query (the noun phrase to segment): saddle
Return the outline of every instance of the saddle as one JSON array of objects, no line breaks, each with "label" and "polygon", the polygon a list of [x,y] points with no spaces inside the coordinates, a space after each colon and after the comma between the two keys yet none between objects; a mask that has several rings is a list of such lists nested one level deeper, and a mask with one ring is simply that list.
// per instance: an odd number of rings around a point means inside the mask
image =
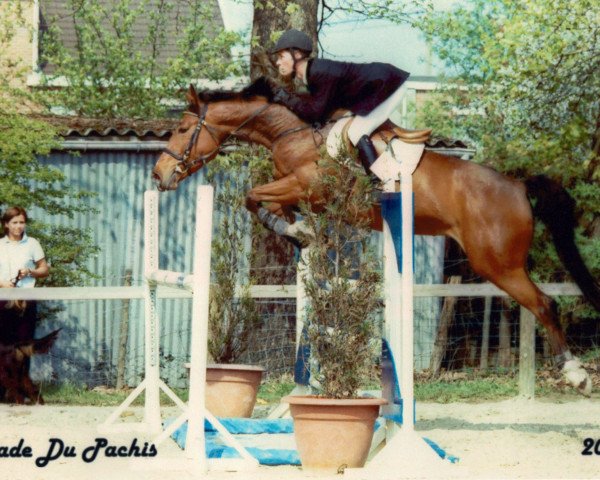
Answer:
[{"label": "saddle", "polygon": [[[405,143],[412,144],[423,144],[429,140],[433,129],[423,129],[417,130],[405,129],[388,120],[375,131],[372,135],[378,135],[387,146],[393,139],[398,139]],[[349,121],[346,122],[342,130],[342,139],[348,147],[350,149],[354,148],[349,140],[347,132],[355,117],[351,117]]]},{"label": "saddle", "polygon": [[[371,136],[376,150],[379,156],[376,162],[372,165],[371,170],[380,180],[386,182],[392,179],[397,179],[401,171],[412,174],[416,168],[422,156],[425,146],[431,135],[432,129],[412,130],[404,129],[388,120],[377,129]],[[346,117],[338,119],[327,135],[327,150],[330,156],[335,157],[341,145],[345,145],[347,150],[351,151],[355,148],[348,137],[348,130],[355,117]]]},{"label": "saddle", "polygon": [[[429,141],[431,137],[432,129],[425,129],[413,130],[403,128],[388,120],[374,131],[371,135],[372,140],[376,143],[382,142],[386,146],[396,139],[406,144],[424,144]],[[330,155],[334,157],[338,147],[338,142],[342,141],[348,151],[353,151],[355,147],[349,139],[348,134],[348,130],[355,117],[353,116],[349,117],[344,115],[340,117],[334,118],[330,121],[333,125],[320,130],[321,137],[325,142]]]},{"label": "saddle", "polygon": [[419,129],[417,130],[405,129],[390,122],[388,122],[381,127],[376,132],[386,144],[391,142],[393,139],[397,138],[405,143],[414,144],[419,144],[428,142],[431,137],[432,129]]}]

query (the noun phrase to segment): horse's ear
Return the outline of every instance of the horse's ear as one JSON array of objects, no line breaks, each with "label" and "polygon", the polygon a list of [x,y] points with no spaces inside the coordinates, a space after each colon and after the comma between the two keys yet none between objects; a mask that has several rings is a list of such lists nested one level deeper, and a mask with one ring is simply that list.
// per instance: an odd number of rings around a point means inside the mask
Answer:
[{"label": "horse's ear", "polygon": [[200,101],[197,93],[194,86],[190,84],[188,91],[186,95],[187,101],[188,101],[190,110],[196,113],[199,113],[200,107]]}]

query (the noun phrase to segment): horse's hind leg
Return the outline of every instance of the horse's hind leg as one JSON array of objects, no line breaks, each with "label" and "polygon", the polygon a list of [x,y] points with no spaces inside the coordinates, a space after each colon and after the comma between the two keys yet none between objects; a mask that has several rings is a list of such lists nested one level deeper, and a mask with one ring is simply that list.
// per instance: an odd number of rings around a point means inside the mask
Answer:
[{"label": "horse's hind leg", "polygon": [[577,359],[570,353],[565,336],[559,321],[555,302],[541,291],[531,280],[524,268],[517,268],[511,271],[496,272],[488,276],[490,280],[516,300],[521,305],[531,311],[545,328],[547,333],[547,338],[555,357],[557,365],[561,368],[568,382],[579,390],[583,395],[590,396],[592,385],[591,380]]}]

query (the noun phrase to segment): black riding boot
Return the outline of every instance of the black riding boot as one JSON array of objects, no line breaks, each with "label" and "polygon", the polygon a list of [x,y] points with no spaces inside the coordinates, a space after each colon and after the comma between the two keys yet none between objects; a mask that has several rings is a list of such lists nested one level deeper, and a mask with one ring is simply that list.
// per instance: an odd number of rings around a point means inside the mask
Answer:
[{"label": "black riding boot", "polygon": [[373,144],[371,140],[368,135],[363,135],[359,140],[356,145],[359,154],[359,158],[368,176],[371,174],[370,167],[375,162],[378,157],[377,153]]}]

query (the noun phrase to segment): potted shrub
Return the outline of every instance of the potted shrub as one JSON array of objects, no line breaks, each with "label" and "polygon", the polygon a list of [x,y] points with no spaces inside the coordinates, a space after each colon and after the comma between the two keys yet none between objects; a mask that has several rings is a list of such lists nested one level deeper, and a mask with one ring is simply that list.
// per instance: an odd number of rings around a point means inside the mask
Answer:
[{"label": "potted shrub", "polygon": [[303,210],[308,234],[312,239],[306,262],[307,274],[303,280],[309,305],[305,318],[305,330],[312,357],[316,362],[311,362],[311,377],[317,379],[323,391],[313,396],[288,396],[282,400],[288,402],[293,417],[296,440],[303,468],[333,470],[360,467],[366,462],[380,406],[387,402],[378,398],[358,398],[358,391],[366,377],[373,371],[375,357],[372,342],[376,332],[374,316],[380,308],[381,275],[374,257],[368,250],[369,226],[364,214],[372,206],[373,188],[369,178],[355,168],[355,159],[346,154],[333,160],[324,155],[328,173],[315,188],[321,188],[330,193],[326,202],[316,214],[305,206]]},{"label": "potted shrub", "polygon": [[[212,243],[211,261],[212,275],[209,308],[209,336],[208,340],[209,362],[207,373],[206,406],[214,415],[222,417],[251,417],[264,369],[259,366],[238,364],[241,357],[248,349],[251,333],[260,328],[262,321],[255,301],[250,295],[250,285],[248,277],[244,282],[243,273],[247,271],[248,255],[247,241],[251,226],[248,214],[243,205],[243,194],[246,181],[241,169],[241,159],[221,157],[210,164],[209,179],[218,186],[215,206],[222,216],[218,232]],[[236,288],[243,284],[241,292],[236,296]]]}]

